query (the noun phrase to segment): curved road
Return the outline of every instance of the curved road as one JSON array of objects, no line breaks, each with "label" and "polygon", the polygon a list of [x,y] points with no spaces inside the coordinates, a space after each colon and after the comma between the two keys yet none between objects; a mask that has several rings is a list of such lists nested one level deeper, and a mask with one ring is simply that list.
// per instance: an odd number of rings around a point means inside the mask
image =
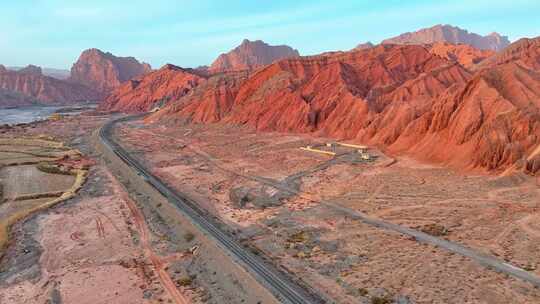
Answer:
[{"label": "curved road", "polygon": [[193,223],[201,230],[213,238],[220,246],[226,250],[233,256],[266,287],[283,303],[325,303],[323,299],[295,283],[290,278],[256,256],[237,242],[226,232],[221,229],[212,219],[208,217],[206,212],[188,198],[168,187],[152,174],[134,158],[129,155],[113,138],[113,129],[114,125],[120,122],[131,120],[143,116],[141,115],[125,117],[107,122],[99,131],[99,138],[106,147],[115,154],[134,170],[148,183],[164,196],[172,204],[192,220]]}]

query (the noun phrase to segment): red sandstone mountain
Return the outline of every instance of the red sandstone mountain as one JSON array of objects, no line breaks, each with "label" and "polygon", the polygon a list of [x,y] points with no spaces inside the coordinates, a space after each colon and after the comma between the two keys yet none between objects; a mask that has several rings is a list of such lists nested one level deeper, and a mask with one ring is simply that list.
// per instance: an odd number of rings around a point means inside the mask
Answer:
[{"label": "red sandstone mountain", "polygon": [[508,47],[502,52],[499,53],[482,63],[483,66],[491,67],[508,63],[515,62],[526,67],[527,69],[540,70],[540,39],[538,38],[530,39],[524,38],[517,41]]},{"label": "red sandstone mountain", "polygon": [[458,62],[465,67],[470,69],[482,61],[494,55],[496,51],[488,50],[483,50],[477,49],[469,45],[465,44],[452,44],[444,42],[438,42],[428,46],[430,52],[436,55],[440,56],[449,60]]},{"label": "red sandstone mountain", "polygon": [[169,64],[168,64],[157,70],[126,82],[113,91],[100,106],[101,109],[113,111],[136,112],[144,112],[171,100],[176,100],[185,95],[205,79],[191,71]]},{"label": "red sandstone mountain", "polygon": [[[99,96],[96,92],[89,88],[82,85],[60,80],[43,75],[40,68],[35,66],[29,66],[18,71],[11,71],[0,65],[0,88],[4,90],[4,99],[20,100],[21,104],[13,104],[13,102],[5,103],[5,105],[12,106],[16,106],[27,105],[36,101],[42,104],[52,105],[67,104],[78,101],[97,100]],[[20,94],[29,98],[21,98]],[[9,92],[10,97],[6,95],[8,90]]]},{"label": "red sandstone mountain", "polygon": [[251,126],[260,130],[311,132],[340,139],[353,139],[359,142],[376,145],[390,153],[405,153],[417,158],[467,169],[498,170],[516,167],[538,175],[540,164],[540,74],[535,67],[539,62],[538,38],[514,44],[473,74],[455,62],[434,54],[428,48],[417,45],[384,45],[362,50],[318,56],[282,60],[257,71],[241,84],[224,85],[217,82],[197,95],[191,94],[173,102],[149,118],[149,122],[170,119],[186,119],[197,122],[211,122],[220,121]]},{"label": "red sandstone mountain", "polygon": [[248,79],[248,72],[242,71],[240,72],[234,72],[220,73],[209,78],[201,83],[185,96],[177,100],[173,101],[159,112],[160,114],[154,117],[155,120],[163,117],[167,119],[174,117],[181,119],[187,119],[197,122],[217,122],[224,118],[231,111],[234,100],[241,86]]},{"label": "red sandstone mountain", "polygon": [[245,39],[240,45],[226,54],[222,54],[214,61],[209,69],[212,72],[248,70],[270,64],[275,61],[280,59],[299,56],[298,51],[288,46],[284,45],[272,46],[267,44],[260,40],[252,41]]},{"label": "red sandstone mountain", "polygon": [[70,81],[82,84],[90,87],[101,93],[106,94],[110,92],[124,82],[136,77],[151,72],[151,66],[145,63],[141,63],[132,57],[118,57],[108,53],[103,52],[97,49],[88,49],[83,52],[76,63],[72,66],[71,71]]},{"label": "red sandstone mountain", "polygon": [[387,44],[432,44],[438,42],[445,42],[453,44],[467,44],[479,49],[488,50],[500,51],[510,44],[508,38],[497,33],[492,33],[486,36],[482,36],[450,25],[437,25],[430,28],[426,28],[415,32],[410,32],[402,34],[396,37],[384,40],[382,43]]}]

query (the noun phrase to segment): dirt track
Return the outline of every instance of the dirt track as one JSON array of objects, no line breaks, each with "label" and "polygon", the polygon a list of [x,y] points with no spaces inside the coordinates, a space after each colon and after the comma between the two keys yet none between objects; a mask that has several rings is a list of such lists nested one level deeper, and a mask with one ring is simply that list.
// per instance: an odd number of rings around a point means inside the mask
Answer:
[{"label": "dirt track", "polygon": [[147,258],[151,261],[159,276],[162,285],[164,286],[172,300],[177,304],[186,304],[191,303],[177,288],[172,279],[167,272],[166,269],[170,262],[174,262],[175,260],[183,258],[184,254],[178,254],[167,258],[163,258],[156,254],[152,248],[149,232],[144,216],[132,200],[128,196],[123,196],[134,220],[136,226],[141,238],[142,247]]}]

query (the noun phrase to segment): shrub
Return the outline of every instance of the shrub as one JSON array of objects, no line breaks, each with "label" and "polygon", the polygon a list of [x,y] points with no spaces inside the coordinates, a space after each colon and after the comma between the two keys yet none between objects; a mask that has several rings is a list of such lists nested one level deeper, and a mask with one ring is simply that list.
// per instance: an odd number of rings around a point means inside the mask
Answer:
[{"label": "shrub", "polygon": [[188,232],[184,234],[184,237],[185,241],[190,242],[193,240],[194,240],[195,236],[192,232]]},{"label": "shrub", "polygon": [[190,276],[186,276],[179,278],[177,281],[178,286],[184,286],[182,287],[189,286],[193,283],[193,278]]},{"label": "shrub", "polygon": [[392,299],[391,299],[387,296],[380,297],[378,296],[374,296],[371,300],[371,304],[390,304],[392,303]]}]

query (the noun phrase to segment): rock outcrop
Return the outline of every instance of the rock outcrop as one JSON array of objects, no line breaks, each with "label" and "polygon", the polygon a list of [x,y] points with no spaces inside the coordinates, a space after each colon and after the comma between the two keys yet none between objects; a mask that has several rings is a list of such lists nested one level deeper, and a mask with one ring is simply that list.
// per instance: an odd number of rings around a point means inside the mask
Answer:
[{"label": "rock outcrop", "polygon": [[452,44],[444,42],[438,42],[428,46],[430,52],[436,55],[440,56],[449,60],[457,62],[469,69],[471,69],[484,60],[494,55],[496,51],[488,50],[484,50],[478,49],[466,44]]},{"label": "rock outcrop", "polygon": [[358,142],[375,145],[390,153],[411,155],[417,158],[464,169],[497,172],[515,168],[538,175],[538,156],[540,137],[540,72],[535,68],[539,61],[537,39],[520,41],[490,60],[486,59],[474,73],[465,68],[454,59],[434,54],[429,47],[417,45],[396,45],[384,44],[368,49],[317,56],[281,60],[257,71],[245,79],[239,77],[237,82],[215,81],[213,85],[200,86],[191,93],[169,104],[149,118],[149,122],[183,119],[199,122],[214,122],[219,121],[250,126],[259,130],[275,130],[285,132],[310,132],[339,139],[352,139]]},{"label": "rock outcrop", "polygon": [[294,57],[298,57],[299,55],[298,51],[290,47],[285,45],[271,46],[260,40],[252,41],[245,39],[240,45],[229,52],[225,54],[221,54],[212,64],[208,70],[213,73],[227,71],[249,70],[270,64],[275,61],[280,59]]},{"label": "rock outcrop", "polygon": [[[85,86],[78,84],[60,80],[43,75],[40,68],[35,66],[29,66],[18,71],[7,70],[6,68],[0,66],[0,88],[11,93],[9,94],[18,93],[15,99],[21,101],[21,106],[29,104],[22,98],[18,94],[26,96],[30,103],[40,102],[40,104],[53,105],[60,105],[69,104],[74,102],[91,101],[95,101],[99,99],[99,94],[93,90]],[[14,103],[8,106],[17,106]]]},{"label": "rock outcrop", "polygon": [[82,52],[77,62],[72,66],[71,71],[70,81],[87,86],[99,92],[104,96],[123,83],[138,76],[151,72],[151,66],[145,63],[141,63],[132,57],[118,57],[108,52],[106,53],[98,49],[89,49]]},{"label": "rock outcrop", "polygon": [[527,69],[540,70],[540,39],[538,38],[531,39],[527,38],[523,38],[513,43],[503,51],[496,54],[485,61],[481,65],[485,67],[491,67],[508,63],[515,62],[526,67]]},{"label": "rock outcrop", "polygon": [[510,44],[508,38],[497,33],[492,33],[486,36],[482,36],[450,25],[437,25],[432,27],[419,30],[415,32],[408,32],[393,38],[387,39],[382,42],[384,44],[432,44],[438,42],[445,42],[453,44],[467,44],[479,49],[486,50],[500,51]]},{"label": "rock outcrop", "polygon": [[176,100],[187,94],[195,87],[206,79],[196,74],[194,70],[183,69],[173,65],[167,64],[160,69],[128,81],[123,84],[113,91],[99,107],[104,110],[128,112],[142,112],[150,110],[157,106],[161,106],[173,100]]}]

